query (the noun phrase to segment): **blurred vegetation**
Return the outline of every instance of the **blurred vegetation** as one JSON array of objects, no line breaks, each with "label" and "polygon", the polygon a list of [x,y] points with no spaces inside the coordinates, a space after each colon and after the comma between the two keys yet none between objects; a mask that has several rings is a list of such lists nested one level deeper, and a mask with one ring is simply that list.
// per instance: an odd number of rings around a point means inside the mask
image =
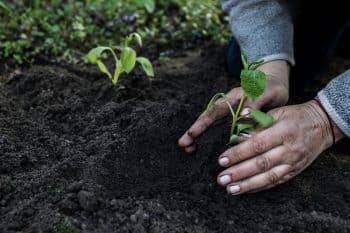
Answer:
[{"label": "blurred vegetation", "polygon": [[60,224],[54,227],[54,232],[57,233],[74,233],[74,232],[70,226],[71,225],[65,224]]},{"label": "blurred vegetation", "polygon": [[202,41],[207,40],[223,43],[229,36],[227,19],[223,14],[220,7],[220,1],[206,0],[199,1],[195,0],[156,0],[154,9],[151,0],[51,0],[44,1],[36,0],[8,0],[0,1],[0,59],[17,64],[32,62],[39,60],[48,60],[52,62],[78,62],[83,54],[96,45],[103,45],[110,46],[118,44],[130,32],[137,32],[147,41],[167,47],[197,45]]}]

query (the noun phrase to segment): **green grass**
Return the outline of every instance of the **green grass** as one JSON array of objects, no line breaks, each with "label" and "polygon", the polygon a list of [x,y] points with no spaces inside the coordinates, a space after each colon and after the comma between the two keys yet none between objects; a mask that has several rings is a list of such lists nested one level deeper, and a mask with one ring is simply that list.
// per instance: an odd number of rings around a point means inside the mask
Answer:
[{"label": "green grass", "polygon": [[151,12],[141,5],[136,3],[138,0],[55,0],[42,1],[38,0],[20,0],[16,1],[8,0],[0,1],[0,59],[17,64],[34,62],[42,59],[54,62],[68,62],[73,63],[78,62],[89,49],[98,45],[111,46],[117,44],[127,35],[131,32],[138,32],[145,40],[171,47],[175,45],[195,43],[201,40],[209,40],[222,43],[226,40],[229,34],[227,19],[223,15],[220,8],[220,1],[205,0],[201,1],[193,0],[156,0],[155,10]]}]

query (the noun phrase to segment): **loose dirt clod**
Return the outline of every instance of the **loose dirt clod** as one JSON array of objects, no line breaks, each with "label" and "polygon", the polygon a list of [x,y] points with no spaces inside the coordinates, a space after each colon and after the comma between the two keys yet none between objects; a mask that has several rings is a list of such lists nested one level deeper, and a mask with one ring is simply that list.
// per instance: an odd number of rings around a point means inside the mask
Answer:
[{"label": "loose dirt clod", "polygon": [[93,193],[82,190],[78,194],[78,199],[79,203],[83,210],[90,211],[95,211],[98,207],[98,202],[96,197]]}]

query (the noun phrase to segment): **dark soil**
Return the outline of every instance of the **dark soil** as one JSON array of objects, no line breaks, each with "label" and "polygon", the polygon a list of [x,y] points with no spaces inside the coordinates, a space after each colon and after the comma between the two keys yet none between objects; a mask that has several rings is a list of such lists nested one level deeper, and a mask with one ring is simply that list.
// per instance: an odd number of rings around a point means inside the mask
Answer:
[{"label": "dark soil", "polygon": [[227,90],[233,85],[228,83],[224,68],[223,51],[209,48],[198,52],[189,53],[186,57],[172,59],[170,64],[158,64],[156,80],[151,84],[137,71],[132,78],[124,77],[122,81],[124,88],[119,90],[113,87],[107,78],[96,69],[71,67],[37,66],[1,76],[0,92],[0,232],[176,232],[322,232],[333,233],[350,232],[350,166],[348,140],[321,155],[315,163],[295,179],[274,189],[259,193],[240,196],[230,196],[215,184],[216,176],[220,170],[217,164],[217,157],[223,149],[226,142],[228,125],[222,124],[212,128],[199,140],[199,152],[193,156],[187,156],[178,149],[177,140],[203,109],[213,93]]}]

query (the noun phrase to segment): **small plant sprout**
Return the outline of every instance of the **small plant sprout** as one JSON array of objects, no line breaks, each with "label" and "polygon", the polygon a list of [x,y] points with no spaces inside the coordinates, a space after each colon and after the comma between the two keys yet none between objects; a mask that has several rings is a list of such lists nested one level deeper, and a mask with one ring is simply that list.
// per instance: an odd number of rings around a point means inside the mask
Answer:
[{"label": "small plant sprout", "polygon": [[273,117],[265,113],[255,109],[249,109],[249,112],[243,115],[242,108],[244,103],[247,98],[249,98],[254,101],[263,94],[266,87],[266,74],[260,71],[256,70],[263,62],[262,60],[248,64],[248,60],[246,55],[242,53],[243,70],[241,72],[240,76],[243,93],[241,97],[236,112],[232,107],[228,98],[224,93],[218,93],[214,95],[208,103],[206,111],[210,111],[213,105],[219,98],[223,98],[229,109],[232,119],[231,127],[230,132],[230,139],[228,144],[233,144],[237,143],[239,135],[243,133],[251,132],[255,126],[250,123],[244,123],[240,121],[248,115],[252,118],[263,128],[267,128],[271,126],[274,122]]},{"label": "small plant sprout", "polygon": [[[120,52],[120,60],[117,55],[111,47],[101,46],[91,49],[85,57],[86,61],[92,64],[97,64],[101,72],[105,73],[111,80],[114,85],[117,85],[120,75],[124,73],[129,73],[135,68],[136,62],[140,64],[147,76],[150,80],[154,77],[154,73],[152,65],[148,58],[142,57],[137,57],[136,51],[133,48],[129,47],[130,44],[134,39],[141,48],[142,46],[142,40],[140,35],[136,33],[132,33],[126,37],[122,46],[115,46]],[[115,69],[112,75],[102,61],[103,56],[105,51],[109,51],[112,55],[115,61]]]}]

